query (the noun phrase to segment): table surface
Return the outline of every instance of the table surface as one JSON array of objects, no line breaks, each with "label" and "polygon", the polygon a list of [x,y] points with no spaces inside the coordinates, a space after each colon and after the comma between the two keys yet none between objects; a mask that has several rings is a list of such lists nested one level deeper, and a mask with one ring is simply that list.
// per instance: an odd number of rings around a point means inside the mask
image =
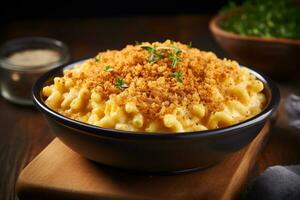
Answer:
[{"label": "table surface", "polygon": [[[82,57],[94,55],[98,52],[108,49],[119,49],[130,43],[137,41],[162,41],[166,39],[185,42],[192,41],[194,46],[204,50],[214,51],[219,57],[227,56],[214,40],[208,28],[208,23],[211,16],[205,15],[178,15],[180,16],[130,17],[121,17],[89,19],[39,20],[26,20],[8,23],[4,24],[1,29],[0,38],[0,43],[13,38],[29,36],[42,36],[55,38],[65,42],[69,45],[73,61],[74,60]],[[5,199],[14,195],[15,182],[20,170],[40,152],[55,136],[48,127],[45,120],[37,110],[33,107],[25,107],[12,104],[0,97],[0,121],[1,125],[0,134],[0,193]],[[279,114],[276,125],[272,129],[272,133],[270,139],[261,155],[259,157],[257,164],[259,173],[269,166],[279,164],[285,165],[292,164],[299,164],[300,160],[300,138],[288,127],[286,115],[284,109],[284,100],[288,94],[297,92],[297,83],[288,82],[284,83],[279,83],[283,100],[281,103]]]}]

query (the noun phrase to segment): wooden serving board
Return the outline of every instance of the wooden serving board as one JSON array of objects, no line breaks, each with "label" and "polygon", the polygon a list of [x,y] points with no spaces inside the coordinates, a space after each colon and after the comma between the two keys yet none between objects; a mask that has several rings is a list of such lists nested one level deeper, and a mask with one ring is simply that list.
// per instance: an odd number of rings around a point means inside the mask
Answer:
[{"label": "wooden serving board", "polygon": [[17,184],[18,195],[20,199],[109,199],[117,200],[130,199],[182,199],[186,200],[191,199],[219,199],[226,200],[235,198],[244,186],[267,137],[269,130],[269,124],[267,124],[255,139],[246,147],[215,166],[204,170],[183,174],[168,176],[155,176],[136,174],[131,174],[127,172],[100,166],[82,157],[70,149],[57,139],[56,139],[45,149],[24,169],[19,177]]}]

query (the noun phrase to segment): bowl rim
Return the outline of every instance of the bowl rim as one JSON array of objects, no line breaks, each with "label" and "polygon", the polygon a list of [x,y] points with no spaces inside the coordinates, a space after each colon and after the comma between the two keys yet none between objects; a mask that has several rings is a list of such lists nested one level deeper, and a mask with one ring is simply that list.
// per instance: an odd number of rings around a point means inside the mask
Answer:
[{"label": "bowl rim", "polygon": [[267,104],[263,110],[258,114],[240,123],[225,127],[216,129],[211,129],[202,131],[184,132],[157,132],[153,133],[145,132],[139,132],[118,130],[110,128],[105,128],[97,126],[82,122],[66,117],[59,113],[53,110],[46,105],[42,99],[41,91],[44,86],[46,82],[53,78],[60,73],[62,73],[63,69],[72,67],[77,64],[87,59],[88,58],[85,58],[70,62],[61,66],[51,70],[42,75],[36,82],[33,87],[32,92],[33,100],[35,105],[42,113],[46,115],[46,118],[49,117],[65,126],[78,130],[82,133],[97,136],[115,138],[119,139],[156,140],[168,139],[169,140],[185,139],[202,138],[214,136],[218,136],[232,134],[234,133],[236,129],[241,129],[253,126],[262,122],[272,114],[277,108],[279,104],[280,98],[280,93],[278,88],[274,82],[268,77],[262,73],[255,69],[247,67],[254,76],[263,82],[270,92],[270,96]]},{"label": "bowl rim", "polygon": [[226,15],[217,15],[213,17],[212,18],[209,22],[209,27],[211,31],[212,32],[216,35],[219,35],[226,38],[243,40],[246,41],[263,42],[279,44],[299,45],[300,45],[300,39],[296,39],[294,40],[286,38],[275,38],[261,37],[253,36],[241,35],[231,32],[225,30],[220,27],[219,24],[220,21],[227,17]]}]

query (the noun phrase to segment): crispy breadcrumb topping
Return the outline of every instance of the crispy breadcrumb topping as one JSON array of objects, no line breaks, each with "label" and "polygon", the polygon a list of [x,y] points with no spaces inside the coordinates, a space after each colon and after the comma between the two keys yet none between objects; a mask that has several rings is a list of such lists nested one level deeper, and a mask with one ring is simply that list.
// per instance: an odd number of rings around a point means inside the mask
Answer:
[{"label": "crispy breadcrumb topping", "polygon": [[[85,84],[89,90],[98,92],[103,100],[108,100],[111,95],[118,95],[117,103],[124,106],[126,102],[134,102],[139,110],[148,120],[152,120],[173,112],[175,108],[179,106],[188,107],[192,105],[202,103],[210,114],[224,109],[224,103],[228,100],[237,99],[228,91],[228,87],[242,82],[241,78],[242,71],[237,62],[226,59],[219,59],[214,53],[202,51],[178,42],[173,42],[168,40],[162,43],[157,42],[151,43],[146,42],[136,45],[128,45],[123,49],[119,51],[115,50],[108,50],[105,52],[101,52],[94,58],[87,60],[80,66],[81,70],[65,70],[65,77],[74,80],[76,85]],[[251,79],[255,80],[254,76],[250,75]]]}]

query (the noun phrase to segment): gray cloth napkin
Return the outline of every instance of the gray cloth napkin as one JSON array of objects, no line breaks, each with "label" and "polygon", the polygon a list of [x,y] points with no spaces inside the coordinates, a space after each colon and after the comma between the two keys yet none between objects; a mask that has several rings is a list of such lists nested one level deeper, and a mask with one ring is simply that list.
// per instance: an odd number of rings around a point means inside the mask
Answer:
[{"label": "gray cloth napkin", "polygon": [[291,166],[276,166],[270,167],[262,174],[253,181],[250,185],[243,199],[248,200],[300,200],[300,165],[295,165]]},{"label": "gray cloth napkin", "polygon": [[290,126],[294,128],[299,130],[300,133],[300,96],[299,96],[292,94],[287,98],[285,106],[287,112],[289,123]]},{"label": "gray cloth napkin", "polygon": [[[261,200],[259,199],[268,200],[300,200],[300,165],[293,165],[291,166],[273,166],[266,169],[265,172],[251,182],[243,196],[242,199],[249,200]],[[289,121],[289,125],[295,129],[298,129],[300,135],[300,96],[294,95],[290,95],[287,99],[285,105]]]}]

